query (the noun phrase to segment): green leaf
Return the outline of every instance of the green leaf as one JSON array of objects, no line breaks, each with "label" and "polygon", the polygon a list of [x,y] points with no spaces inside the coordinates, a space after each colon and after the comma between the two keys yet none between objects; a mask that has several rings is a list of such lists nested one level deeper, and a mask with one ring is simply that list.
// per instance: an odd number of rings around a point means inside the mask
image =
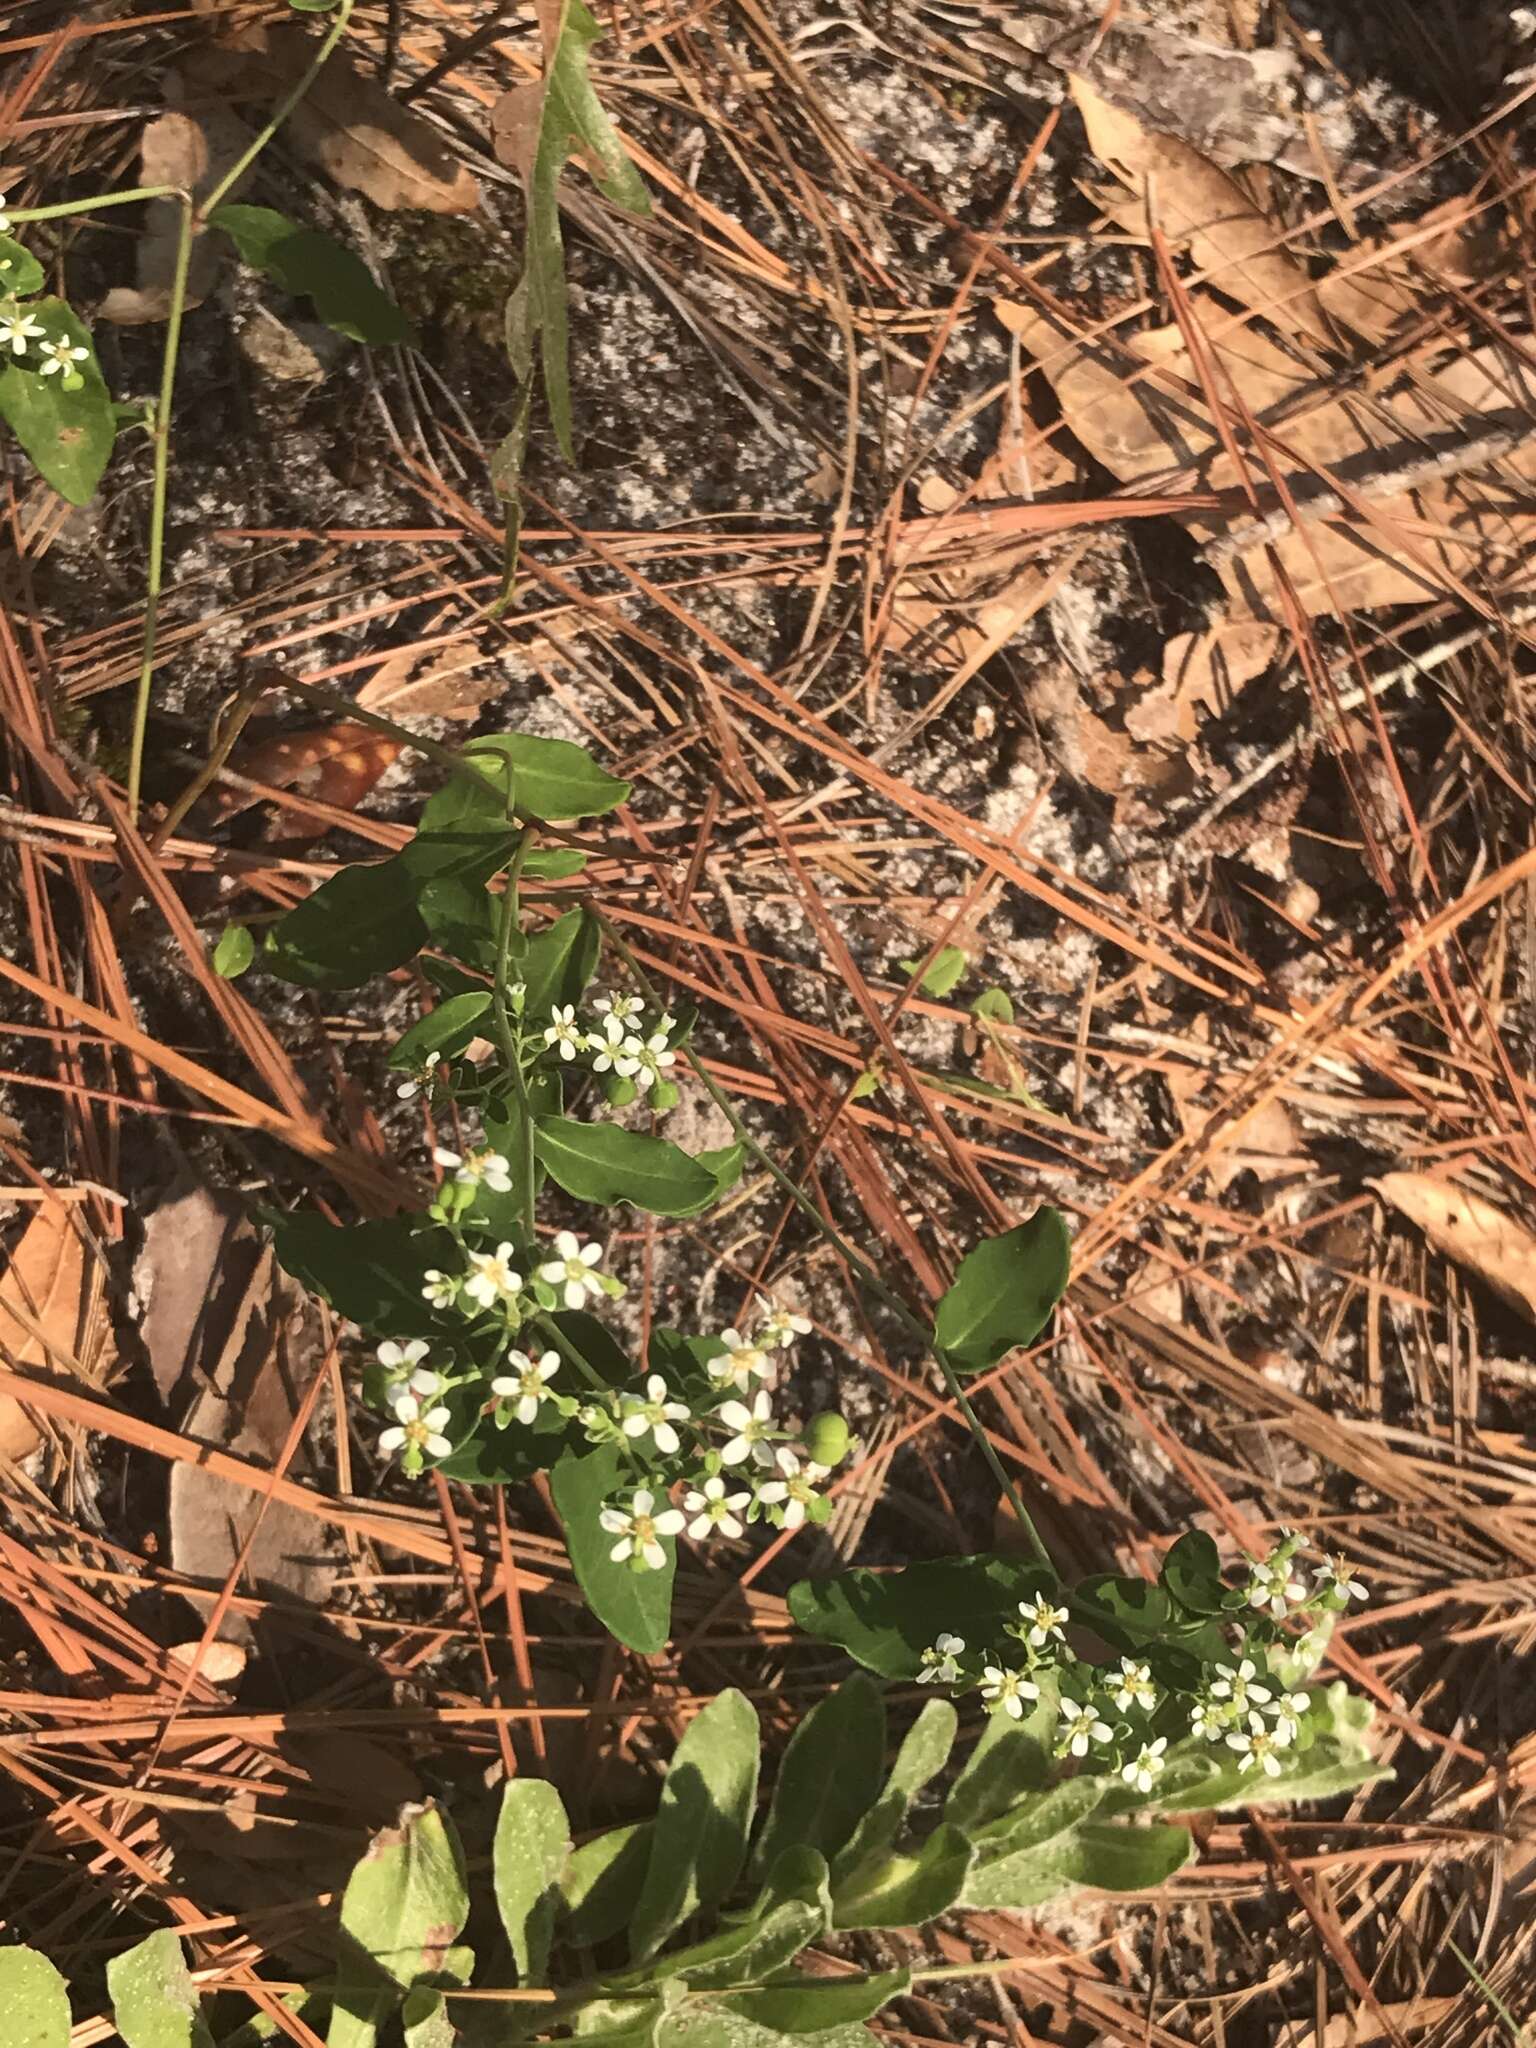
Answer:
[{"label": "green leaf", "polygon": [[595,917],[583,907],[567,912],[530,940],[518,974],[524,985],[526,1014],[531,1018],[546,1016],[554,1006],[572,1005],[579,1002],[597,967],[601,944],[601,929]]},{"label": "green leaf", "polygon": [[0,299],[27,297],[41,290],[46,280],[43,266],[25,246],[8,235],[0,234]]},{"label": "green leaf", "polygon": [[928,1835],[914,1854],[892,1855],[854,1893],[834,1893],[834,1925],[839,1929],[919,1926],[943,1913],[960,1897],[975,1856],[969,1840],[959,1829],[945,1822]]},{"label": "green leaf", "polygon": [[1014,1007],[1010,998],[1001,988],[991,987],[982,992],[971,1004],[971,1013],[980,1019],[1010,1025],[1014,1022]]},{"label": "green leaf", "polygon": [[1026,1794],[982,1829],[967,1829],[978,1848],[981,1865],[1040,1845],[1084,1821],[1100,1807],[1115,1781],[1104,1777],[1078,1776]]},{"label": "green leaf", "polygon": [[1159,1583],[1169,1596],[1182,1607],[1197,1615],[1214,1615],[1224,1611],[1227,1591],[1221,1576],[1220,1555],[1214,1540],[1205,1532],[1191,1530],[1180,1537],[1165,1555],[1159,1574]]},{"label": "green leaf", "polygon": [[938,1304],[935,1327],[936,1341],[959,1370],[972,1374],[990,1368],[1010,1351],[1033,1342],[1046,1325],[1067,1284],[1070,1268],[1070,1241],[1064,1220],[1058,1210],[1045,1205],[1026,1223],[976,1246],[961,1263],[954,1282]]},{"label": "green leaf", "polygon": [[[474,1971],[474,1950],[467,1946],[454,1946],[448,1950],[432,1977],[413,1986],[407,1993],[401,2014],[404,2048],[459,2048],[461,2033],[450,2013],[443,1991],[448,1985],[467,1986]],[[226,2041],[219,2048],[230,2048]]]},{"label": "green leaf", "polygon": [[785,1977],[748,1992],[720,1998],[719,2005],[764,2029],[786,2034],[813,2034],[875,2016],[891,2001],[909,1991],[911,1970],[902,1968],[861,1977],[839,1978]]},{"label": "green leaf", "polygon": [[[664,2009],[659,1998],[641,1999],[601,1998],[576,2009],[569,2019],[574,2038],[588,2044],[588,2048],[654,2048],[656,2028]],[[508,2040],[521,2038],[520,2034],[507,2036]]]},{"label": "green leaf", "polygon": [[885,1738],[884,1704],[880,1688],[862,1672],[854,1674],[803,1717],[785,1750],[769,1812],[753,1854],[753,1867],[760,1872],[770,1866],[782,1850],[793,1845],[809,1845],[830,1859],[840,1850],[873,1804],[881,1783]]},{"label": "green leaf", "polygon": [[662,1970],[669,1981],[677,1981],[698,1989],[726,1989],[755,1984],[782,1968],[827,1930],[828,1914],[822,1904],[801,1898],[779,1900],[760,1916],[727,1928],[708,1939],[668,1953],[661,1963],[644,1965],[636,1976],[644,1978]]},{"label": "green leaf", "polygon": [[165,1928],[108,1962],[106,1974],[117,2029],[127,2048],[212,2048],[212,2037],[202,2014],[178,1934]]},{"label": "green leaf", "polygon": [[547,821],[563,821],[608,813],[628,799],[633,785],[604,771],[583,747],[569,742],[518,733],[474,739],[465,746],[468,758],[499,757],[511,767],[516,809],[521,816]]},{"label": "green leaf", "polygon": [[338,1956],[327,2048],[373,2048],[379,2027],[412,1984],[435,1971],[445,1950],[455,1942],[468,1918],[469,1904],[462,1851],[452,1826],[436,1807],[406,1808],[399,1824],[376,1835],[348,1879],[341,1906]]},{"label": "green leaf", "polygon": [[1059,1682],[1052,1673],[1039,1674],[1040,1698],[1018,1721],[1003,1713],[990,1714],[982,1735],[950,1790],[944,1809],[944,1818],[972,1834],[1012,1810],[1024,1796],[1047,1785],[1052,1771],[1052,1737],[1059,1715]]},{"label": "green leaf", "polygon": [[547,53],[545,79],[528,174],[525,271],[507,306],[508,355],[521,382],[529,378],[535,341],[540,345],[545,390],[558,442],[567,461],[574,461],[568,366],[568,311],[558,190],[563,169],[573,153],[596,166],[597,189],[612,202],[638,214],[649,213],[649,199],[593,89],[588,74],[588,51],[601,32],[581,0],[565,0],[552,49]]},{"label": "green leaf", "polygon": [[559,1896],[558,1884],[571,1852],[570,1830],[564,1806],[554,1786],[537,1778],[516,1778],[505,1786],[494,1842],[493,1875],[498,1910],[509,1940],[520,1986],[543,1985]]},{"label": "green leaf", "polygon": [[[783,2035],[775,2029],[762,2026],[733,2009],[735,2000],[720,2000],[712,2004],[701,2002],[680,2006],[661,2017],[655,2036],[656,2048],[783,2048]],[[879,2048],[875,2037],[861,2025],[836,2025],[817,2035],[814,2048]]]},{"label": "green leaf", "polygon": [[1074,1621],[1091,1628],[1116,1650],[1144,1654],[1161,1683],[1180,1690],[1192,1690],[1202,1682],[1202,1662],[1226,1662],[1231,1652],[1221,1628],[1207,1616],[1174,1609],[1164,1588],[1136,1577],[1101,1574],[1081,1581],[1066,1597]]},{"label": "green leaf", "polygon": [[719,1186],[713,1172],[669,1141],[607,1123],[588,1123],[560,1117],[538,1119],[535,1135],[535,1154],[557,1184],[580,1200],[606,1207],[623,1201],[650,1213],[675,1217],[692,1216],[712,1204]]},{"label": "green leaf", "polygon": [[66,389],[63,374],[46,375],[11,361],[0,373],[0,413],[45,481],[71,504],[84,505],[93,497],[117,436],[115,412],[96,357],[89,332],[63,300],[51,297],[32,301],[25,310],[46,327],[48,340],[64,338],[88,354],[73,366],[76,388]]},{"label": "green leaf", "polygon": [[449,998],[410,1028],[391,1051],[388,1063],[391,1069],[417,1070],[422,1067],[428,1055],[433,1052],[448,1056],[462,1051],[477,1034],[477,1027],[492,1005],[492,992],[477,990]]},{"label": "green leaf", "polygon": [[227,203],[209,215],[209,224],[230,234],[243,261],[264,274],[293,296],[309,298],[319,319],[335,331],[359,343],[386,345],[415,342],[411,321],[378,285],[357,253],[319,231],[303,228],[271,208]]},{"label": "green leaf", "polygon": [[27,1946],[0,1947],[0,2018],[9,2048],[68,2048],[71,2028],[70,2006],[65,1981],[51,1962],[37,1951]]},{"label": "green leaf", "polygon": [[643,1884],[650,1859],[652,1823],[647,1821],[612,1829],[573,1850],[559,1881],[564,1938],[574,1946],[593,1946],[619,1931],[629,1920]]},{"label": "green leaf", "polygon": [[623,1451],[610,1443],[582,1453],[567,1452],[551,1470],[550,1484],[577,1580],[593,1615],[625,1645],[644,1654],[656,1654],[665,1646],[669,1628],[675,1565],[675,1538],[662,1538],[668,1561],[661,1571],[632,1571],[629,1562],[615,1563],[610,1556],[614,1539],[600,1528],[598,1516],[610,1497],[632,1490],[631,1466]]},{"label": "green leaf", "polygon": [[833,1883],[854,1888],[863,1882],[871,1865],[883,1859],[897,1840],[913,1798],[943,1769],[950,1755],[958,1725],[957,1711],[947,1699],[929,1699],[903,1741],[880,1796],[860,1822],[832,1863]]},{"label": "green leaf", "polygon": [[420,1216],[403,1216],[334,1227],[312,1210],[286,1214],[264,1210],[261,1219],[272,1232],[277,1255],[285,1270],[330,1304],[341,1317],[379,1335],[400,1338],[435,1335],[462,1326],[462,1317],[442,1318],[427,1305],[420,1292],[428,1269],[455,1271],[461,1264],[457,1244],[449,1232],[436,1226],[422,1227]]},{"label": "green leaf", "polygon": [[812,1635],[838,1643],[866,1667],[888,1678],[916,1678],[925,1652],[943,1631],[957,1632],[973,1647],[992,1643],[1020,1604],[1041,1592],[1058,1590],[1054,1575],[1040,1567],[993,1554],[926,1562],[889,1573],[855,1569],[829,1578],[801,1581],[789,1589],[788,1602],[795,1623]]},{"label": "green leaf", "polygon": [[[919,983],[921,993],[940,1000],[950,994],[963,977],[969,965],[968,957],[962,949],[946,945],[936,954]],[[898,961],[899,969],[911,977],[919,972],[920,962],[914,959]]]},{"label": "green leaf", "polygon": [[230,980],[236,979],[248,969],[255,957],[255,943],[249,928],[237,923],[231,923],[225,927],[216,945],[213,956],[214,971],[223,978]]},{"label": "green leaf", "polygon": [[1134,1892],[1164,1882],[1189,1861],[1195,1849],[1186,1829],[1159,1823],[1138,1827],[1088,1821],[1038,1846],[976,1867],[964,1885],[962,1903],[968,1908],[1022,1910],[1041,1903],[1074,1886],[1085,1885],[1112,1892]]},{"label": "green leaf", "polygon": [[723,1899],[741,1872],[756,1795],[759,1764],[758,1716],[743,1694],[730,1688],[711,1701],[689,1725],[676,1750],[660,1795],[646,1880],[630,1928],[630,1954],[637,1961],[647,1958],[691,1914]]}]

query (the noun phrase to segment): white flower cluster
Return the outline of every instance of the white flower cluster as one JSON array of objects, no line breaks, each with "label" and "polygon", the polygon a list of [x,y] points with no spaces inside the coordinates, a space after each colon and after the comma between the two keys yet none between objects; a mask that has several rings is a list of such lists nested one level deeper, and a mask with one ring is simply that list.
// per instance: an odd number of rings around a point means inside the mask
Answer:
[{"label": "white flower cluster", "polygon": [[[1019,1619],[1005,1630],[1023,1646],[1019,1661],[983,1661],[967,1670],[965,1639],[943,1631],[923,1656],[918,1682],[954,1686],[975,1683],[991,1711],[1019,1720],[1039,1704],[1048,1681],[1055,1700],[1054,1738],[1057,1756],[1094,1760],[1141,1794],[1150,1793],[1166,1767],[1170,1746],[1186,1742],[1219,1746],[1237,1754],[1239,1771],[1278,1777],[1284,1769],[1283,1753],[1297,1743],[1312,1701],[1307,1691],[1291,1689],[1277,1674],[1270,1649],[1283,1659],[1323,1640],[1320,1625],[1368,1593],[1346,1558],[1330,1556],[1314,1569],[1310,1588],[1295,1563],[1303,1539],[1285,1530],[1276,1549],[1264,1560],[1251,1560],[1248,1582],[1234,1598],[1269,1620],[1248,1625],[1231,1662],[1210,1665],[1197,1693],[1166,1688],[1157,1681],[1150,1661],[1122,1655],[1117,1666],[1095,1667],[1079,1660],[1064,1638],[1070,1612],[1043,1593],[1018,1607]],[[1273,1625],[1298,1619],[1309,1624],[1307,1635],[1297,1638]]]},{"label": "white flower cluster", "polygon": [[601,1021],[594,1030],[578,1019],[575,1005],[555,1005],[542,1035],[544,1045],[564,1063],[583,1057],[598,1075],[612,1074],[631,1084],[641,1095],[663,1081],[677,1057],[670,1040],[677,1027],[676,1019],[668,1012],[649,1028],[643,1021],[643,1005],[637,997],[615,996],[599,999],[594,1006]]},{"label": "white flower cluster", "polygon": [[[79,388],[82,379],[76,365],[89,359],[89,349],[72,342],[67,334],[52,334],[32,310],[12,299],[0,301],[0,352],[8,351],[13,360],[20,361],[36,356],[42,377],[60,375],[66,388]],[[9,234],[13,222],[3,211],[5,195],[0,192],[0,234]],[[0,286],[4,283],[4,273],[11,263],[0,260]]]}]

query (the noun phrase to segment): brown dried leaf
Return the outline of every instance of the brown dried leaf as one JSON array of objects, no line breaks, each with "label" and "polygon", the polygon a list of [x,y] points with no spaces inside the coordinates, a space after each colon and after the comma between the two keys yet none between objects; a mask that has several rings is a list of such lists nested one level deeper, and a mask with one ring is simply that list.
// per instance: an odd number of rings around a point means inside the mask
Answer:
[{"label": "brown dried leaf", "polygon": [[[355,721],[340,721],[329,725],[292,732],[237,749],[228,766],[242,777],[278,788],[291,789],[306,797],[342,809],[354,809],[401,752],[403,743]],[[209,801],[221,816],[233,815],[262,800],[249,792],[233,787],[219,789]]]},{"label": "brown dried leaf", "polygon": [[[0,1361],[13,1370],[38,1369],[46,1374],[74,1374],[94,1384],[104,1383],[115,1357],[105,1306],[105,1272],[86,1236],[78,1205],[57,1197],[45,1201],[23,1231],[0,1282]],[[37,1448],[42,1435],[29,1410],[9,1395],[0,1395],[0,1460],[21,1460]]]},{"label": "brown dried leaf", "polygon": [[1536,1234],[1501,1208],[1448,1182],[1429,1175],[1396,1171],[1368,1183],[1390,1204],[1422,1231],[1434,1248],[1469,1269],[1530,1320],[1536,1323]]},{"label": "brown dried leaf", "polygon": [[1139,742],[1192,742],[1198,735],[1197,709],[1203,706],[1218,716],[1226,710],[1244,685],[1269,667],[1279,652],[1283,632],[1277,625],[1250,621],[1175,636],[1165,644],[1162,682],[1126,711],[1126,728]]},{"label": "brown dried leaf", "polygon": [[1234,178],[1178,138],[1151,132],[1132,114],[1104,99],[1086,78],[1074,72],[1068,80],[1095,155],[1125,183],[1133,197],[1125,219],[1132,232],[1148,234],[1150,221],[1175,245],[1187,245],[1193,260],[1219,290],[1256,310],[1265,312],[1284,329],[1298,328],[1323,340],[1330,331],[1314,296],[1307,272],[1276,244],[1279,230],[1257,209]]},{"label": "brown dried leaf", "polygon": [[515,170],[526,183],[531,177],[546,88],[542,81],[527,81],[509,89],[492,107],[490,117],[490,137],[494,154],[500,163]]},{"label": "brown dried leaf", "polygon": [[408,650],[388,657],[356,692],[358,706],[395,718],[420,717],[470,718],[506,687],[506,677],[489,654],[474,652],[426,667],[420,654]]},{"label": "brown dried leaf", "polygon": [[[224,110],[213,107],[195,117],[174,109],[148,123],[141,138],[139,182],[146,187],[180,186],[200,201],[237,161],[250,138],[247,128]],[[135,253],[136,285],[109,289],[97,308],[100,316],[116,324],[148,324],[168,319],[181,225],[181,208],[175,200],[150,201]],[[229,246],[221,235],[199,228],[194,232],[187,279],[187,307],[200,306],[216,283]],[[231,190],[236,196],[247,181],[243,176]]]}]

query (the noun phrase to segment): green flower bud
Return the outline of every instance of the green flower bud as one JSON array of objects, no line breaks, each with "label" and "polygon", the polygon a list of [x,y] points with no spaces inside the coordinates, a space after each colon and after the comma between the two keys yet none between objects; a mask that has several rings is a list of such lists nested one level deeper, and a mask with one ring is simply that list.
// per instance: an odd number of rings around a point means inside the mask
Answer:
[{"label": "green flower bud", "polygon": [[850,1434],[847,1422],[840,1412],[827,1411],[813,1417],[802,1435],[807,1456],[816,1463],[828,1468],[834,1467],[844,1459],[848,1451]]}]

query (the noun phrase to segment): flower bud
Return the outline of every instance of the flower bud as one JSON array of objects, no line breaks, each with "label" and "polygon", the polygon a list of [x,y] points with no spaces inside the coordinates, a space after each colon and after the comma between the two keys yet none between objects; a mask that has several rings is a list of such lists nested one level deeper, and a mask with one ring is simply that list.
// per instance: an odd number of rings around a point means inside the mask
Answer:
[{"label": "flower bud", "polygon": [[813,1417],[803,1433],[804,1447],[809,1458],[816,1463],[830,1469],[840,1463],[847,1454],[850,1438],[849,1426],[840,1412],[826,1411]]}]

